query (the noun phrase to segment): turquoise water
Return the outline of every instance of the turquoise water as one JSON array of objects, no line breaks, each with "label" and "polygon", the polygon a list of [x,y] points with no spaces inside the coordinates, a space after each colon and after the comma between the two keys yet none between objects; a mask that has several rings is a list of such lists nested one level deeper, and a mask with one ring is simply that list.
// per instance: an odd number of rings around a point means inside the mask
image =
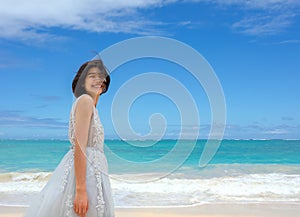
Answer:
[{"label": "turquoise water", "polygon": [[[296,164],[300,164],[300,140],[224,140],[221,144],[210,164]],[[0,172],[6,172],[49,171],[53,171],[66,152],[69,150],[70,145],[69,141],[49,140],[0,140]],[[147,147],[147,145],[151,145],[154,141],[125,141],[109,140],[104,142],[108,148],[121,158],[136,162],[143,162],[152,161],[160,158],[176,148],[176,140],[166,140],[160,141],[151,146]],[[194,168],[198,167],[199,158],[202,153],[206,140],[198,140],[192,152],[189,156],[187,160],[182,166],[187,167]],[[174,163],[182,159],[181,150],[176,150],[176,156],[172,159]],[[109,162],[111,168],[115,168],[110,172],[122,172],[122,170],[118,170],[118,165],[114,165],[114,162]],[[183,141],[188,144],[192,141]],[[137,172],[144,172],[142,171],[134,171]]]},{"label": "turquoise water", "polygon": [[[215,155],[206,167],[202,168],[198,166],[200,156],[203,150],[206,140],[198,140],[192,150],[193,141],[181,141],[180,147],[175,140],[163,140],[156,143],[152,141],[128,141],[106,140],[105,151],[108,160],[110,177],[112,182],[113,196],[116,207],[190,206],[211,203],[295,203],[300,204],[300,140],[223,140]],[[0,205],[17,205],[26,206],[33,196],[41,190],[62,158],[69,149],[70,145],[69,141],[49,140],[0,140]],[[164,158],[169,153],[173,153],[172,157]],[[114,156],[124,160],[120,163]],[[135,164],[126,164],[126,162],[135,162]]]}]

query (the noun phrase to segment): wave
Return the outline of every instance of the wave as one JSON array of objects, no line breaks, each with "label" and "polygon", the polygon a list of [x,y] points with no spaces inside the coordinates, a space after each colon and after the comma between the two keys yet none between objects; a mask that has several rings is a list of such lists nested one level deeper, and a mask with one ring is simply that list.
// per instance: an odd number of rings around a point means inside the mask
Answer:
[{"label": "wave", "polygon": [[0,173],[0,184],[1,182],[18,181],[47,181],[50,177],[52,174],[53,173],[47,172],[33,172],[27,173],[29,172],[24,173],[20,172],[11,172],[9,173]]},{"label": "wave", "polygon": [[172,179],[166,178],[155,182],[134,184],[112,182],[114,187],[115,185],[117,204],[125,203],[141,206],[146,204],[151,205],[169,206],[172,205],[187,205],[207,203],[238,202],[252,203],[253,202],[295,202],[300,203],[300,175],[272,174],[253,174],[249,175],[246,175],[234,177],[226,177],[199,179]]},{"label": "wave", "polygon": [[[133,180],[136,174],[113,175],[118,179],[111,179],[114,200],[117,207],[157,207],[190,206],[211,203],[252,203],[281,202],[300,203],[300,174],[270,173],[265,174],[245,174],[233,176],[187,178],[186,176],[176,175],[149,182],[132,183],[123,181],[131,177]],[[52,173],[37,172],[39,173],[10,173],[0,174],[0,204],[26,206],[33,196],[37,194],[44,187]]]}]

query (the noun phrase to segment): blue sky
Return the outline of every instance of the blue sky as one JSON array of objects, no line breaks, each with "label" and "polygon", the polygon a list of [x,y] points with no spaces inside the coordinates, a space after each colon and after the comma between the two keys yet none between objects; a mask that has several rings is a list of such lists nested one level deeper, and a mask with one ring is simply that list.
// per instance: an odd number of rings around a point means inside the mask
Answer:
[{"label": "blue sky", "polygon": [[[76,71],[82,63],[93,58],[96,52],[100,52],[104,49],[121,41],[135,37],[150,36],[168,37],[183,42],[198,51],[210,64],[218,77],[223,89],[226,101],[227,113],[226,131],[223,138],[242,139],[300,139],[300,63],[299,59],[300,49],[300,2],[296,0],[251,0],[247,1],[237,0],[211,0],[161,1],[157,0],[107,1],[94,0],[84,1],[53,1],[43,2],[36,0],[21,2],[15,0],[1,1],[0,14],[0,77],[1,81],[0,90],[2,98],[0,102],[0,138],[52,138],[67,139],[69,113],[73,99],[71,83]],[[127,63],[112,72],[112,82],[109,92],[101,97],[98,108],[107,138],[119,138],[111,119],[119,119],[111,116],[112,103],[117,92],[123,84],[135,76],[149,72],[159,72],[173,77],[184,84],[193,97],[198,108],[201,122],[201,126],[187,125],[182,127],[182,133],[188,139],[192,129],[200,129],[200,138],[206,138],[210,127],[211,118],[209,102],[205,92],[184,69],[169,62],[152,59],[145,59]],[[163,114],[166,125],[164,138],[177,138],[181,128],[180,121],[180,109],[166,96],[154,93],[149,93],[137,99],[130,108],[128,117],[132,128],[138,135],[145,135],[150,132],[149,118],[156,113]],[[123,134],[122,139],[135,139]],[[157,126],[158,132],[162,126],[160,121]]]}]

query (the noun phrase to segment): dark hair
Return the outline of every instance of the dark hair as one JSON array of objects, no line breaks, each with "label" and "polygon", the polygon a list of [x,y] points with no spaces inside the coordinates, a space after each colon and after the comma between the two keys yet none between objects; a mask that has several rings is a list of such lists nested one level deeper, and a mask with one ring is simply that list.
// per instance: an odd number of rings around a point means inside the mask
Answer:
[{"label": "dark hair", "polygon": [[99,69],[101,74],[104,75],[106,81],[104,83],[106,87],[104,91],[100,94],[107,92],[110,82],[110,77],[102,61],[103,60],[92,60],[82,64],[73,80],[72,85],[72,91],[76,98],[82,95],[83,94],[87,93],[85,89],[84,84],[87,74],[87,73],[90,69],[95,67]]}]

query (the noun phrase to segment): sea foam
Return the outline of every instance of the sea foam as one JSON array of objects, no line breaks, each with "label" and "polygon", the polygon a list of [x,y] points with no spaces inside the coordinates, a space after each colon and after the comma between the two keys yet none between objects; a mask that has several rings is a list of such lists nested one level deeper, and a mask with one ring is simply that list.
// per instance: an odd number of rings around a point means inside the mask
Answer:
[{"label": "sea foam", "polygon": [[[112,176],[111,182],[112,186],[114,200],[117,207],[145,207],[178,206],[191,206],[196,204],[219,203],[240,203],[273,202],[283,202],[300,203],[300,175],[296,174],[268,173],[270,174],[246,174],[232,177],[228,176],[209,178],[198,178],[189,179],[185,177],[179,176],[166,177],[155,181],[140,182],[134,183],[125,181],[129,175],[119,175]],[[51,175],[51,173],[40,173],[8,173],[0,175],[0,204],[5,205],[28,205],[28,201],[42,189]],[[133,180],[135,175],[131,174]]]}]

